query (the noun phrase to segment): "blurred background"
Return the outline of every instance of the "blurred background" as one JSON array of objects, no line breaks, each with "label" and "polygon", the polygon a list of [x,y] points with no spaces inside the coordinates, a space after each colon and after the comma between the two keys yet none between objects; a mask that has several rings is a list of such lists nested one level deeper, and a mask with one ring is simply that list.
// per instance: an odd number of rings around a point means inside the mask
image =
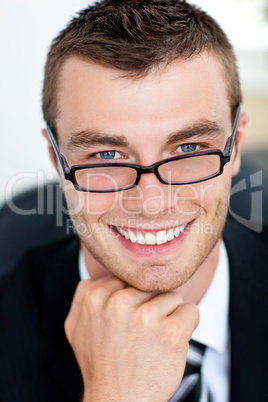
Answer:
[{"label": "blurred background", "polygon": [[[60,31],[76,12],[88,5],[91,1],[83,0],[0,0],[0,52],[1,56],[0,73],[0,113],[1,135],[0,160],[1,173],[0,178],[0,205],[8,198],[24,190],[56,179],[56,174],[49,160],[45,141],[40,133],[44,125],[41,112],[41,91],[45,59],[51,40]],[[197,0],[192,2],[204,9],[218,21],[230,38],[237,54],[244,97],[243,110],[248,112],[250,119],[245,139],[244,152],[253,152],[258,149],[268,148],[268,129],[266,121],[268,113],[268,0],[226,0],[220,3],[213,0]]]}]

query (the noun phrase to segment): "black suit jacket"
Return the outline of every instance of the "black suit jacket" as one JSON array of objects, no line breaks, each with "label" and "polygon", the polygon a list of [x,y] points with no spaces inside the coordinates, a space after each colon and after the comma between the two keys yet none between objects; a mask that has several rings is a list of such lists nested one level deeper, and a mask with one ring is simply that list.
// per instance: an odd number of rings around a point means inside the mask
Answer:
[{"label": "black suit jacket", "polygon": [[[69,310],[74,292],[79,280],[78,269],[78,259],[79,243],[76,236],[52,245],[32,250],[2,278],[0,284],[0,402],[77,402],[81,400],[83,386],[79,368],[64,333],[63,324]],[[230,263],[230,317],[231,339],[231,402],[267,402],[268,398],[267,373],[268,351],[267,299],[268,277],[268,250],[264,234],[260,237],[230,220],[225,227],[224,236]]]}]

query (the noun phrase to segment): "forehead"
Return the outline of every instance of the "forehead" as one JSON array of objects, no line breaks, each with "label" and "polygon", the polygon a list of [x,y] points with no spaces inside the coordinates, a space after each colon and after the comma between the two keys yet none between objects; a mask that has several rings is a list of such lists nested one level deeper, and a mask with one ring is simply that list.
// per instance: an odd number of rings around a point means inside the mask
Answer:
[{"label": "forehead", "polygon": [[220,125],[230,118],[230,109],[227,94],[226,84],[221,65],[217,58],[206,52],[187,60],[175,60],[167,66],[161,66],[143,77],[135,79],[125,76],[122,71],[105,67],[75,58],[68,59],[63,66],[59,77],[57,103],[59,111],[57,123],[59,135],[67,136],[71,132],[87,130],[96,130],[111,134],[128,135],[136,139],[153,132],[155,136],[176,130],[201,119],[216,120]]}]

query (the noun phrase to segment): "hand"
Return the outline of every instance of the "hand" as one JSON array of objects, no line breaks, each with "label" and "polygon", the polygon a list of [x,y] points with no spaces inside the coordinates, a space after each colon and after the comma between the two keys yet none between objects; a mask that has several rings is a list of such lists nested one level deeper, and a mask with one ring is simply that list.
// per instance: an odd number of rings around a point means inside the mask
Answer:
[{"label": "hand", "polygon": [[93,401],[140,401],[167,401],[173,394],[181,382],[185,367],[188,348],[188,342],[199,321],[199,311],[195,305],[183,304],[181,296],[174,292],[160,293],[152,293],[140,291],[129,286],[120,280],[112,276],[98,280],[87,280],[79,282],[70,311],[65,322],[65,332],[80,367],[84,383],[84,402]]}]

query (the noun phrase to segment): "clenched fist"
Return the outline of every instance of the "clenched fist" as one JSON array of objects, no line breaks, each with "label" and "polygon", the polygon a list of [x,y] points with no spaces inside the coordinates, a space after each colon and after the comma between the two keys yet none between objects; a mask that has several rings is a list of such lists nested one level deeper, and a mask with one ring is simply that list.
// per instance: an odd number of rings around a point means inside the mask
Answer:
[{"label": "clenched fist", "polygon": [[167,401],[173,394],[181,382],[185,367],[189,340],[199,321],[199,311],[195,305],[183,303],[181,296],[174,292],[160,293],[143,292],[129,286],[117,278],[111,276],[97,280],[89,280],[81,281],[77,288],[69,314],[65,322],[65,332],[80,367],[84,383],[84,402],[99,401],[129,401],[133,402],[140,401]]}]

